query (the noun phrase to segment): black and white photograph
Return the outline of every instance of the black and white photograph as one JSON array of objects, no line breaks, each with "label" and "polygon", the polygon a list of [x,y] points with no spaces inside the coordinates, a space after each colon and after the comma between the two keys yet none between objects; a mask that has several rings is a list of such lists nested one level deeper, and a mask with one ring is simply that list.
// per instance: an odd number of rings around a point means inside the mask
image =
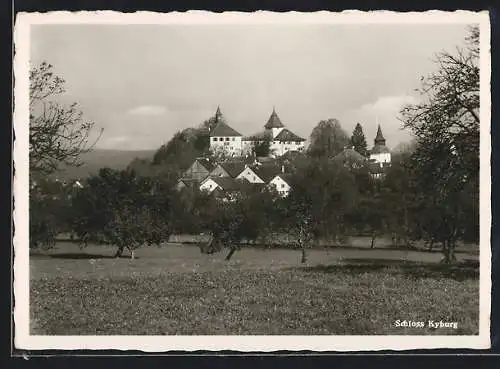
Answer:
[{"label": "black and white photograph", "polygon": [[183,13],[103,12],[20,13],[15,21],[14,202],[14,243],[15,347],[22,349],[123,349],[147,351],[197,350],[272,351],[283,350],[339,351],[490,347],[491,252],[490,95],[490,28],[488,12],[418,12],[216,13],[193,11]]}]

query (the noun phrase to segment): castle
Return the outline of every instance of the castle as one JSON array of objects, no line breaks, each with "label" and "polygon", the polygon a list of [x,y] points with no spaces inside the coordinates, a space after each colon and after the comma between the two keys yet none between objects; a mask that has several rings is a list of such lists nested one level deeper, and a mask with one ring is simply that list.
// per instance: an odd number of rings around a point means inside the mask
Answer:
[{"label": "castle", "polygon": [[[214,153],[223,153],[225,158],[220,158],[213,161],[207,158],[197,158],[193,163],[183,174],[177,184],[177,189],[190,188],[196,188],[204,191],[222,193],[230,197],[234,193],[250,188],[269,186],[275,188],[281,196],[287,196],[291,188],[289,181],[289,174],[284,165],[278,165],[276,158],[291,152],[300,152],[304,150],[304,139],[287,129],[281,121],[274,108],[266,124],[263,131],[245,137],[228,125],[218,106],[213,123],[209,126],[210,144],[210,150]],[[349,167],[360,167],[367,164],[372,178],[377,179],[383,178],[391,162],[391,153],[385,144],[386,140],[379,125],[373,148],[370,150],[368,158],[355,151],[353,147],[347,147],[332,159]],[[269,158],[258,157],[250,158],[256,144],[269,142]]]},{"label": "castle", "polygon": [[305,139],[288,130],[281,121],[274,108],[263,130],[250,136],[244,136],[228,125],[226,120],[221,112],[220,107],[218,107],[215,116],[214,126],[210,133],[210,148],[213,153],[222,152],[228,156],[238,157],[252,154],[253,147],[259,143],[269,142],[269,155],[272,157],[279,157],[291,151],[303,151],[304,147]]}]

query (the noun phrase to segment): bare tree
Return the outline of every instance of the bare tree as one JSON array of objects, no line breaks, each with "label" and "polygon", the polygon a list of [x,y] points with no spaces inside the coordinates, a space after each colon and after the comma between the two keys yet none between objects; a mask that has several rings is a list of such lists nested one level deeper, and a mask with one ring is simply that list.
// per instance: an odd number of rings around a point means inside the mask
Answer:
[{"label": "bare tree", "polygon": [[479,188],[479,126],[480,122],[479,111],[480,104],[479,65],[479,28],[472,27],[467,38],[465,47],[458,48],[454,54],[443,52],[436,57],[437,71],[426,78],[422,76],[421,99],[419,103],[407,106],[402,111],[402,120],[405,128],[410,128],[416,137],[418,145],[413,155],[419,174],[421,191],[426,191],[425,199],[431,199],[433,212],[442,215],[442,221],[436,228],[445,253],[444,262],[450,262],[455,260],[454,252],[457,239],[461,236],[459,231],[463,224],[463,212],[459,198],[468,184],[475,188]]},{"label": "bare tree", "polygon": [[64,80],[53,73],[53,66],[43,61],[39,66],[30,69],[30,131],[29,135],[30,153],[30,170],[37,173],[49,174],[55,171],[60,164],[73,165],[80,165],[79,159],[82,154],[91,150],[99,138],[102,130],[94,142],[89,144],[89,138],[95,123],[83,119],[83,113],[77,108],[77,104],[64,105],[54,100],[56,97],[64,92]]}]

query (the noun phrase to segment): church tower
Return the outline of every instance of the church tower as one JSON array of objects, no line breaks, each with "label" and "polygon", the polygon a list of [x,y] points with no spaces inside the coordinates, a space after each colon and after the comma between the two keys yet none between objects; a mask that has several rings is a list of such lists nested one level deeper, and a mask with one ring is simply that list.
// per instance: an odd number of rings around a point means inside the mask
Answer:
[{"label": "church tower", "polygon": [[379,124],[376,136],[374,140],[374,145],[370,153],[370,159],[377,163],[379,163],[381,167],[385,164],[390,164],[391,160],[391,154],[389,150],[386,145],[386,140],[382,133],[381,127]]},{"label": "church tower", "polygon": [[220,109],[220,106],[217,106],[217,109],[215,115],[215,121],[218,122],[222,120],[223,120],[223,116]]}]

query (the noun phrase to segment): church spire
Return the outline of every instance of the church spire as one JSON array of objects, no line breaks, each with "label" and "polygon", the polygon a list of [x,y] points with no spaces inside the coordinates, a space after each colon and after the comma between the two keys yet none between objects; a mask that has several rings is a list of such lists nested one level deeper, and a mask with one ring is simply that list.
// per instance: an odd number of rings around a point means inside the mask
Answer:
[{"label": "church spire", "polygon": [[382,133],[382,132],[380,124],[378,126],[377,134],[374,141],[375,145],[385,146],[386,141]]},{"label": "church spire", "polygon": [[222,118],[222,114],[220,108],[220,107],[218,104],[215,116],[216,121],[218,121]]}]

